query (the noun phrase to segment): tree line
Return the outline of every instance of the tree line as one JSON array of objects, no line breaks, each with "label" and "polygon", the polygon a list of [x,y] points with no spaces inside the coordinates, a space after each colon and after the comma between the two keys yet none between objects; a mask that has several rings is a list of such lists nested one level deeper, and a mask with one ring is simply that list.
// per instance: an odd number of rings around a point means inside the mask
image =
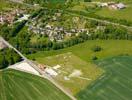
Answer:
[{"label": "tree line", "polygon": [[20,56],[13,50],[8,48],[5,49],[1,50],[0,51],[0,69],[2,69],[8,67],[10,65],[12,65],[22,60]]}]

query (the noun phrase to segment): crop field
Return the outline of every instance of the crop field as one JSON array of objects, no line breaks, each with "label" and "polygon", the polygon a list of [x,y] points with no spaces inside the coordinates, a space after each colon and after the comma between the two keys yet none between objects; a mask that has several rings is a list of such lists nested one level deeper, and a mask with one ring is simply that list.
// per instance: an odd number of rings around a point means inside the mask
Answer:
[{"label": "crop field", "polygon": [[90,63],[86,63],[86,62],[82,60],[78,57],[69,52],[68,53],[60,54],[61,55],[51,56],[47,57],[42,60],[40,60],[41,65],[42,64],[46,64],[51,67],[54,68],[57,66],[59,66],[59,68],[57,69],[55,69],[58,74],[58,75],[54,77],[57,82],[61,85],[68,91],[74,95],[79,92],[79,91],[83,89],[101,76],[104,72],[101,68],[99,68],[95,65]]},{"label": "crop field", "polygon": [[0,71],[0,84],[1,88],[0,89],[0,100],[70,100],[70,98],[68,97],[62,92],[52,84],[48,81],[37,76],[22,72],[14,70],[7,69],[7,70]]},{"label": "crop field", "polygon": [[79,100],[88,100],[89,97],[89,100],[131,100],[132,96],[132,77],[131,79],[132,73],[132,56],[119,56],[117,57],[108,58],[106,59],[97,61],[96,64],[105,70],[106,70],[106,72],[103,77],[98,80],[93,84],[92,85],[87,87],[87,88],[76,95],[76,96],[78,99]]}]

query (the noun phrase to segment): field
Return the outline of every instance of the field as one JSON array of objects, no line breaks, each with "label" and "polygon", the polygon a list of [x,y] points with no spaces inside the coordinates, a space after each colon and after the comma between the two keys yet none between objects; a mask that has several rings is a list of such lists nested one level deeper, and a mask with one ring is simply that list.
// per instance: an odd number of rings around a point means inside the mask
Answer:
[{"label": "field", "polygon": [[40,60],[41,65],[42,64],[46,64],[49,65],[49,66],[54,68],[54,67],[59,65],[60,68],[56,69],[56,70],[58,74],[58,75],[54,77],[57,82],[61,84],[65,89],[74,95],[80,91],[80,90],[84,89],[90,84],[100,77],[104,72],[101,68],[99,68],[95,65],[90,63],[86,63],[86,62],[82,60],[78,57],[69,52],[67,53],[54,56],[50,56],[45,58],[42,60]]},{"label": "field", "polygon": [[132,92],[132,77],[131,79],[132,73],[132,56],[117,56],[119,57],[115,57],[104,59],[105,60],[100,60],[96,62],[98,66],[99,66],[105,70],[106,70],[105,76],[101,78],[102,79],[96,81],[95,83],[88,87],[84,90],[77,94],[79,95],[75,96],[79,99],[77,100],[88,100],[89,97],[89,100],[131,100],[132,96],[131,94]]},{"label": "field", "polygon": [[[38,52],[34,54],[30,55],[28,55],[28,58],[33,59],[34,59],[35,57],[36,61],[40,62],[40,61],[42,62],[43,61],[45,57],[50,56],[61,54],[69,52],[71,52],[76,56],[77,56],[83,60],[87,62],[91,61],[91,58],[96,55],[99,58],[97,59],[102,59],[106,57],[111,57],[120,55],[129,54],[127,55],[132,55],[132,41],[124,40],[90,40],[86,42],[81,44],[77,45],[67,48],[59,50],[50,51],[46,51]],[[93,52],[91,49],[96,45],[101,46],[103,50],[99,52]]]},{"label": "field", "polygon": [[[132,2],[131,5],[127,5],[130,6],[126,8],[121,10],[114,10],[106,8],[102,8],[102,9],[97,11],[96,14],[100,16],[111,18],[115,18],[118,19],[116,18],[120,19],[124,19],[128,21],[132,21],[132,17],[131,19],[132,13],[131,14],[132,6]],[[112,15],[112,16],[111,17],[111,15]]]},{"label": "field", "polygon": [[[128,21],[131,21],[132,23],[132,17],[131,19],[132,13],[131,14],[132,6],[132,1],[130,0],[114,0],[112,1],[119,2],[123,2],[127,7],[125,9],[119,10],[114,10],[106,8],[104,8],[100,10],[99,9],[96,13],[97,15],[109,18],[124,19]],[[108,2],[112,0],[110,0],[97,0],[95,1]]]},{"label": "field", "polygon": [[76,5],[71,8],[68,9],[70,10],[81,11],[85,13],[85,14],[89,14],[90,12],[101,17],[114,19],[118,19],[119,21],[119,19],[128,21],[129,23],[129,21],[132,22],[132,17],[131,19],[132,13],[131,14],[132,7],[132,1],[130,0],[112,0],[114,2],[119,2],[124,3],[127,7],[124,9],[118,10],[110,9],[107,7],[100,8],[96,7],[96,2],[111,2],[111,0],[96,0],[92,0],[93,3],[87,2],[82,1],[84,0],[80,0],[81,2],[76,4]]},{"label": "field", "polygon": [[0,94],[0,100],[70,100],[70,98],[68,97],[52,84],[48,81],[37,76],[32,75],[27,73],[22,72],[8,69],[9,70],[6,70],[0,71],[0,87],[1,85]]},{"label": "field", "polygon": [[[54,66],[55,66],[58,64],[62,66],[60,69],[64,69],[60,71],[66,71],[68,72],[67,69],[70,69],[71,72],[70,73],[75,69],[82,70],[84,76],[83,77],[89,78],[90,74],[89,76],[86,72],[91,72],[91,76],[93,73],[88,69],[95,66],[92,61],[91,58],[96,55],[98,58],[97,62],[98,61],[97,65],[100,65],[102,69],[104,65],[105,66],[106,66],[102,72],[104,72],[103,76],[102,76],[96,80],[95,82],[95,80],[90,83],[88,82],[90,81],[86,81],[76,80],[79,82],[73,81],[76,82],[76,85],[70,84],[69,83],[67,84],[64,80],[64,76],[68,76],[70,74],[68,73],[68,75],[64,74],[57,76],[56,80],[60,83],[65,87],[67,88],[72,86],[72,88],[70,88],[70,92],[71,90],[75,96],[76,93],[76,97],[81,100],[87,100],[87,98],[90,98],[90,100],[129,100],[130,94],[129,95],[127,91],[126,93],[126,98],[129,98],[127,99],[121,99],[125,97],[119,97],[115,95],[121,95],[116,92],[117,91],[122,94],[123,90],[122,87],[118,87],[116,88],[116,85],[120,84],[119,86],[121,85],[125,87],[125,89],[129,88],[124,86],[126,84],[129,86],[130,83],[125,83],[125,80],[126,80],[123,74],[130,75],[129,69],[131,65],[131,58],[124,57],[117,57],[112,63],[112,59],[102,60],[105,58],[110,58],[114,56],[128,55],[132,55],[132,41],[122,40],[92,40],[75,46],[60,50],[52,51],[39,52],[35,54],[28,56],[31,59],[36,59],[36,61],[42,64],[47,64],[53,67]],[[98,52],[94,52],[91,50],[94,45],[102,46],[102,51]],[[64,60],[64,56],[65,58],[67,52],[71,52],[71,55],[70,55],[72,59],[68,59],[67,61]],[[80,89],[81,88],[76,86],[80,86],[84,86],[82,85],[79,83],[84,84],[85,87],[82,88],[85,89],[79,92]],[[106,93],[107,94],[105,94],[100,96],[99,99],[96,97],[102,93]],[[108,84],[112,84],[105,89],[105,87],[107,84],[108,81]],[[99,86],[97,90],[100,91],[101,92],[95,92],[96,90],[95,88],[96,87]],[[121,78],[122,83],[123,81],[124,83],[122,84],[118,83]],[[94,87],[91,86],[94,82],[96,86]],[[101,91],[101,87],[98,85],[100,85],[102,84],[103,89]],[[117,90],[111,90],[112,86]],[[114,69],[112,69],[109,68],[107,69],[107,66],[112,66],[110,67]],[[108,97],[108,98],[104,96],[104,95],[110,95]],[[100,79],[98,83],[98,79],[102,78],[101,82],[100,81]],[[81,64],[85,66],[87,67],[84,67],[80,66]],[[114,78],[115,75],[117,75],[117,79]],[[120,74],[122,73],[121,77],[119,77],[119,74]],[[128,89],[129,92],[132,92],[130,91],[132,90]],[[126,70],[122,69],[126,67]],[[73,80],[70,80],[72,84]],[[112,99],[112,95],[113,97],[115,99]],[[118,73],[118,71],[122,71],[120,72]],[[106,83],[100,83],[103,82],[105,82]],[[107,93],[107,89],[108,90],[108,94]],[[107,81],[105,81],[106,78]],[[118,81],[117,82],[117,83],[114,82]],[[125,65],[120,65],[123,64]],[[127,72],[128,69],[128,74]],[[89,91],[88,93],[86,92]],[[119,59],[119,63],[118,61]],[[123,61],[124,59],[124,63]],[[70,65],[69,63],[70,61]]]},{"label": "field", "polygon": [[13,3],[12,3],[6,0],[0,0],[0,11],[4,10],[8,10],[16,8],[16,7],[21,5]]}]

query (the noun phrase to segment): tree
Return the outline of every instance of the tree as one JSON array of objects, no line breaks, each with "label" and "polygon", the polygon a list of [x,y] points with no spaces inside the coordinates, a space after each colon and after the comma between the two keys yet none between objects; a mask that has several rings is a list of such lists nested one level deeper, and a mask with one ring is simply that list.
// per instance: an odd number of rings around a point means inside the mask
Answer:
[{"label": "tree", "polygon": [[84,2],[91,2],[93,0],[84,0]]},{"label": "tree", "polygon": [[12,65],[15,63],[13,56],[11,55],[9,60],[9,64]]},{"label": "tree", "polygon": [[4,68],[8,66],[9,64],[7,60],[3,54],[1,64],[2,68]]},{"label": "tree", "polygon": [[97,52],[101,51],[103,49],[99,46],[94,46],[92,49],[92,51]]},{"label": "tree", "polygon": [[93,55],[92,60],[97,60],[98,59],[95,55],[94,57]]}]

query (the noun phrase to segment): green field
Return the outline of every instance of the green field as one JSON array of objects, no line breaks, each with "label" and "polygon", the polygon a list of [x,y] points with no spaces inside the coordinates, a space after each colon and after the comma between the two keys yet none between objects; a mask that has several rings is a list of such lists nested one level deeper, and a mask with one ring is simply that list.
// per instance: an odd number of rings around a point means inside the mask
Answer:
[{"label": "green field", "polygon": [[22,72],[8,69],[9,70],[0,71],[0,87],[1,85],[0,92],[0,100],[70,100],[70,98],[68,97],[62,92],[52,84],[48,81],[37,76]]},{"label": "green field", "polygon": [[[61,68],[65,71],[67,71],[67,69],[72,68],[69,70],[72,70],[78,68],[83,71],[84,69],[84,77],[88,76],[89,75],[85,72],[91,73],[93,72],[88,69],[95,66],[92,61],[91,58],[96,55],[98,58],[97,62],[98,61],[97,65],[99,65],[104,69],[106,73],[102,76],[96,80],[98,82],[92,81],[89,85],[88,82],[86,87],[86,84],[87,83],[80,81],[82,80],[76,80],[79,82],[73,81],[76,82],[76,85],[72,84],[72,88],[70,88],[70,90],[75,88],[76,89],[77,88],[78,90],[73,91],[74,95],[76,94],[76,97],[80,100],[88,100],[90,98],[89,100],[125,100],[130,100],[130,92],[128,95],[128,92],[125,93],[124,96],[117,96],[124,93],[123,90],[127,91],[131,92],[131,89],[129,89],[129,87],[126,87],[125,86],[126,83],[128,86],[130,86],[130,83],[127,84],[126,82],[125,84],[125,79],[126,77],[124,76],[125,72],[127,76],[127,73],[129,78],[126,79],[130,79],[131,63],[132,58],[126,57],[121,57],[119,56],[122,55],[132,55],[132,41],[124,40],[92,40],[84,43],[67,48],[61,50],[51,51],[39,52],[35,54],[28,56],[31,59],[35,58],[37,62],[41,63],[42,64],[47,64],[51,66],[55,66],[55,65],[63,63],[66,66]],[[71,87],[71,84],[69,85],[63,81],[63,77],[66,75],[61,75],[57,77],[56,80],[59,80],[60,83],[66,87]],[[91,48],[96,45],[100,46],[102,47],[102,51],[98,52],[93,52],[91,49]],[[65,54],[63,54],[68,52],[71,52],[72,54],[72,59],[68,59],[68,61],[63,60]],[[80,87],[76,87],[82,82],[85,86],[85,87],[82,88],[85,89],[79,92],[80,88],[79,90]],[[85,67],[79,66],[84,63],[85,61]],[[115,58],[113,58],[110,57],[115,57],[113,56],[118,56],[120,57]],[[105,87],[107,84],[108,81],[109,86],[105,88]],[[103,60],[104,58],[112,58],[109,59]],[[118,83],[120,82],[119,80],[124,83],[122,84]],[[125,87],[125,88],[120,87],[120,85]],[[103,80],[99,81],[101,80],[97,80],[101,78]],[[94,88],[92,85],[92,84],[96,86]],[[118,90],[111,90],[114,88]],[[69,63],[70,61],[70,65],[67,64],[67,62]],[[117,75],[117,78],[115,77],[116,78],[113,77]],[[98,87],[96,93],[96,87]],[[101,93],[106,93],[102,95],[101,94],[100,96]],[[98,98],[99,94],[100,95],[99,99]],[[78,60],[78,59],[82,59],[83,60]],[[126,70],[123,69],[126,67]],[[103,87],[102,91],[101,88],[101,87]],[[112,61],[112,59],[114,59],[116,60],[114,60]],[[61,56],[59,55],[62,54]],[[57,55],[55,56],[52,55]],[[122,71],[120,72],[117,71]],[[71,83],[73,82],[72,80]],[[108,94],[107,92],[108,89]],[[106,65],[106,69],[105,67]],[[107,67],[108,65],[108,69]],[[115,71],[114,69],[115,67]],[[128,74],[127,72],[128,70]],[[122,72],[122,76],[121,74]],[[120,73],[120,77],[119,75]],[[107,97],[108,95],[108,99]]]},{"label": "green field", "polygon": [[15,8],[19,5],[20,6],[19,4],[12,3],[7,0],[0,0],[0,11],[6,10],[10,10]]},{"label": "green field", "polygon": [[45,64],[49,66],[54,68],[54,67],[58,65],[61,67],[57,69],[56,68],[56,72],[59,74],[55,77],[54,77],[57,82],[61,85],[68,91],[72,94],[74,95],[80,91],[80,90],[84,89],[90,84],[100,77],[104,72],[105,71],[100,68],[99,68],[94,64],[88,63],[82,60],[78,57],[69,52],[68,53],[60,54],[61,55],[51,56],[47,57],[42,60],[40,60],[40,63],[45,65]]},{"label": "green field", "polygon": [[[131,12],[132,10],[132,1],[130,0],[114,0],[112,1],[119,2],[123,2],[127,7],[125,9],[119,10],[114,10],[106,8],[102,8],[102,9],[97,11],[96,14],[100,16],[102,16],[108,18],[123,19],[128,20],[126,21],[131,21],[132,23],[132,16],[131,18],[132,14]],[[108,2],[112,0],[95,0],[97,1],[104,2]]]},{"label": "green field", "polygon": [[[99,59],[105,58],[106,57],[110,57],[126,54],[132,55],[132,41],[124,40],[90,40],[83,43],[79,44],[71,47],[59,50],[50,51],[46,51],[38,52],[34,54],[30,55],[28,55],[28,58],[32,59],[34,58],[37,60],[35,61],[41,62],[43,61],[45,57],[50,56],[61,54],[69,52],[71,52],[76,56],[77,56],[83,60],[87,62],[91,61],[91,58],[96,55],[98,58]],[[102,51],[98,52],[93,52],[91,49],[96,45],[100,46],[104,49]]]},{"label": "green field", "polygon": [[106,8],[102,8],[102,9],[97,11],[96,14],[100,16],[102,16],[108,18],[113,18],[120,19],[124,19],[128,21],[132,21],[132,16],[131,18],[132,14],[131,12],[132,10],[132,4],[130,5],[128,5],[128,7],[124,9],[120,10],[114,10]]},{"label": "green field", "polygon": [[[132,16],[131,18],[132,14],[131,12],[132,10],[132,1],[130,0],[93,0],[91,1],[95,3],[85,2],[82,0],[78,0],[82,2],[76,4],[76,5],[71,8],[68,9],[70,10],[81,11],[86,14],[88,15],[90,11],[92,16],[92,13],[98,16],[105,18],[115,19],[116,21],[116,19],[121,20],[125,20],[129,22],[129,21],[132,22]],[[123,3],[127,6],[125,7],[127,8],[119,10],[109,9],[108,7],[104,7],[102,8],[96,7],[96,2],[112,2],[110,1],[118,3],[116,2],[119,2]]]},{"label": "green field", "polygon": [[115,57],[104,59],[105,60],[100,60],[96,62],[98,66],[99,66],[105,70],[106,70],[105,76],[101,78],[102,79],[96,81],[95,83],[88,87],[84,90],[77,94],[79,95],[75,96],[79,99],[78,100],[110,100],[131,100],[132,98],[132,94],[131,96],[132,90],[132,77],[131,79],[132,73],[132,57],[126,56],[117,56],[119,57]]}]

